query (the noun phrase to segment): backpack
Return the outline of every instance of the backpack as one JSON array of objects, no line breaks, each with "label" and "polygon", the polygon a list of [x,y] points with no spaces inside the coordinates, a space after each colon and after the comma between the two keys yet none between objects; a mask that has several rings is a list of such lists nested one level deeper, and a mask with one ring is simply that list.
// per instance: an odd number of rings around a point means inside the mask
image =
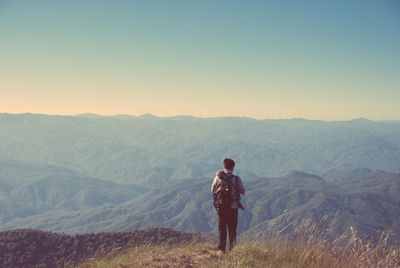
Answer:
[{"label": "backpack", "polygon": [[[225,178],[225,176],[222,178],[220,178],[220,182],[216,185],[217,189],[217,191],[213,194],[214,202],[214,206],[217,212],[220,212],[225,210],[231,207],[232,204],[236,197],[234,198],[235,195],[237,195],[236,191],[233,186],[231,182],[231,178]],[[236,184],[237,182],[237,176],[234,176],[236,180]]]}]

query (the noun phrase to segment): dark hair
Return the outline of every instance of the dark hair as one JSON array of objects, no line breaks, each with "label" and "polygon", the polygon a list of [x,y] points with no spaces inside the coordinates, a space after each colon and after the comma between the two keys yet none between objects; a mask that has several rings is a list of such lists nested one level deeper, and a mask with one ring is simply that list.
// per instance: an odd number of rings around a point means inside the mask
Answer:
[{"label": "dark hair", "polygon": [[225,160],[224,158],[223,164],[224,168],[230,170],[232,170],[234,168],[235,164],[234,160],[227,158]]}]

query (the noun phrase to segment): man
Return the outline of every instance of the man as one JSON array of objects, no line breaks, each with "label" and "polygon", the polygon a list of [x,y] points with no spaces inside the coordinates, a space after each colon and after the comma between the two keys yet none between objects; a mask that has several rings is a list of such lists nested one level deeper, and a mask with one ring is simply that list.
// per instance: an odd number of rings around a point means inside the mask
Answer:
[{"label": "man", "polygon": [[[241,196],[245,194],[245,190],[242,182],[239,176],[232,175],[236,163],[231,159],[225,159],[223,162],[223,167],[224,169],[217,172],[212,184],[211,188],[214,198],[214,203],[218,216],[218,248],[221,252],[225,252],[226,246],[227,228],[229,232],[229,251],[236,245],[236,233],[238,218],[238,208],[244,209],[240,202]],[[229,192],[232,197],[227,199],[229,201],[221,201],[221,193],[225,192],[224,186],[227,193],[229,188]],[[223,202],[228,202],[228,204],[222,205]]]}]

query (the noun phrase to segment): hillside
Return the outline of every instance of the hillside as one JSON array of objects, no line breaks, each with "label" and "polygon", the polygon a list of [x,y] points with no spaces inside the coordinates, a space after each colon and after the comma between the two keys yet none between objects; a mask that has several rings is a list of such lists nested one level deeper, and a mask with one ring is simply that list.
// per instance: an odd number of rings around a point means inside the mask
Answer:
[{"label": "hillside", "polygon": [[238,162],[235,171],[243,178],[247,193],[243,200],[246,209],[239,217],[239,233],[249,235],[276,232],[292,222],[307,219],[317,220],[325,216],[329,217],[333,237],[349,231],[349,226],[355,226],[366,238],[376,238],[381,231],[389,232],[397,240],[400,233],[400,180],[398,172],[400,160],[400,125],[394,122],[382,122],[363,119],[329,122],[300,119],[280,120],[258,120],[238,117],[200,118],[183,116],[162,118],[150,115],[138,116],[103,116],[87,114],[76,116],[57,116],[34,114],[0,114],[0,231],[18,228],[33,228],[49,231],[72,233],[127,231],[152,227],[169,227],[185,231],[192,231],[216,234],[216,218],[209,189],[211,181],[223,158],[230,155]]},{"label": "hillside", "polygon": [[236,267],[243,268],[247,267],[258,268],[342,268],[375,267],[395,268],[400,266],[400,259],[398,254],[399,248],[387,248],[383,245],[368,248],[350,243],[342,247],[333,247],[324,243],[298,242],[283,242],[279,240],[264,242],[245,242],[234,248],[234,250],[224,255],[218,253],[213,245],[209,243],[193,243],[176,246],[154,246],[149,247],[145,246],[129,249],[124,253],[110,257],[96,258],[85,262],[78,267],[83,268],[100,268],[119,267],[134,268],[157,267],[174,267],[179,268],[184,267],[217,268]]},{"label": "hillside", "polygon": [[352,267],[341,264],[333,258],[326,256],[305,256],[306,250],[302,251],[296,251],[292,249],[270,245],[248,243],[240,245],[230,253],[225,255],[220,255],[211,244],[205,243],[176,246],[171,246],[141,247],[130,249],[125,253],[109,258],[101,258],[88,261],[79,266],[79,268],[99,268],[122,267],[130,268],[165,267],[174,267],[178,268],[185,267],[216,268],[221,267],[250,267],[255,268],[286,267],[290,268],[303,267],[327,268]]},{"label": "hillside", "polygon": [[[245,180],[246,194],[242,200],[247,211],[240,211],[238,233],[257,234],[261,232],[273,233],[279,231],[290,223],[308,218],[318,220],[327,215],[330,220],[329,227],[332,231],[332,237],[338,237],[344,232],[349,231],[351,226],[356,226],[360,233],[369,238],[377,238],[380,232],[384,231],[392,234],[394,239],[399,239],[400,223],[398,216],[400,212],[400,175],[381,171],[371,171],[362,177],[357,177],[338,183],[329,182],[315,175],[299,172],[292,172],[283,177],[271,178],[265,177]],[[168,186],[150,190],[149,192],[121,204],[107,205],[73,212],[57,213],[44,213],[37,216],[15,219],[3,225],[3,229],[24,228],[35,228],[60,232],[128,231],[134,229],[160,226],[169,227],[185,231],[192,231],[216,234],[217,219],[212,203],[209,188],[211,183],[209,178],[187,180],[181,180]]]},{"label": "hillside", "polygon": [[25,229],[4,232],[0,232],[0,267],[14,268],[19,267],[78,267],[83,268],[96,267],[100,268],[123,267],[234,267],[335,267],[398,267],[400,263],[399,246],[387,246],[384,238],[373,244],[368,243],[364,244],[359,240],[356,233],[344,238],[341,243],[336,243],[326,239],[326,234],[317,232],[314,225],[301,226],[292,231],[290,240],[285,240],[279,236],[265,240],[241,240],[234,250],[226,254],[220,254],[216,249],[215,240],[200,234],[179,232],[171,229],[160,228],[120,233],[95,233],[79,235],[69,235]]},{"label": "hillside", "polygon": [[136,185],[120,185],[112,182],[94,178],[84,177],[69,169],[55,166],[35,164],[12,160],[0,160],[0,223],[4,223],[16,218],[22,218],[47,212],[74,211],[88,208],[92,208],[107,204],[119,204],[127,201],[146,192],[147,188]]},{"label": "hillside", "polygon": [[158,187],[170,181],[188,178],[203,177],[210,177],[220,166],[221,159],[229,155],[237,160],[237,169],[242,176],[250,177],[265,176],[283,176],[290,170],[299,170],[320,176],[331,169],[354,169],[367,167],[373,170],[379,169],[391,172],[398,172],[400,160],[400,125],[392,122],[380,122],[361,119],[348,121],[326,122],[301,119],[279,120],[259,120],[235,117],[208,118],[185,117],[125,116],[106,117],[102,116],[58,116],[34,114],[0,114],[0,158],[17,160],[45,165],[52,165],[71,169],[84,177],[92,177],[124,184],[138,184],[150,187]]},{"label": "hillside", "polygon": [[168,229],[159,228],[142,231],[137,231],[122,233],[102,233],[78,235],[71,236],[69,235],[33,230],[16,230],[0,232],[0,267],[62,267],[66,265],[74,266],[90,258],[104,256],[108,254],[116,254],[129,248],[142,246],[161,245],[174,245],[185,242],[193,241],[197,243],[208,241],[207,239],[199,234],[189,233],[184,233]]}]

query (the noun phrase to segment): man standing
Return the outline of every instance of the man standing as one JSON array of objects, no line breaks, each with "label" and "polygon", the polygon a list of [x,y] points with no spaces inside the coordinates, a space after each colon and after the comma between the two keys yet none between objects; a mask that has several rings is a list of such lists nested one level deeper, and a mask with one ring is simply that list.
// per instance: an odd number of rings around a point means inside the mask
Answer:
[{"label": "man standing", "polygon": [[240,202],[241,196],[245,194],[245,190],[242,182],[239,176],[235,176],[233,173],[235,162],[231,159],[225,159],[223,162],[223,167],[224,169],[217,172],[212,184],[211,189],[214,199],[214,203],[218,216],[218,249],[225,253],[226,245],[227,229],[229,233],[229,251],[236,245],[236,233],[238,218],[238,208],[244,209]]}]

